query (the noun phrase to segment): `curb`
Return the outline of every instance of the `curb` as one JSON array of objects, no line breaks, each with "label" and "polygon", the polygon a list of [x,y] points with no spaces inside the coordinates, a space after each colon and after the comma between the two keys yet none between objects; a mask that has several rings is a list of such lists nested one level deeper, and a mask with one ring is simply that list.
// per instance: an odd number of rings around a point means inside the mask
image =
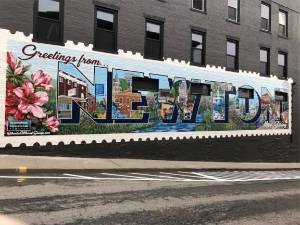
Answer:
[{"label": "curb", "polygon": [[33,172],[68,171],[111,171],[120,171],[143,170],[300,170],[300,163],[247,163],[225,162],[208,162],[186,161],[175,161],[153,160],[129,159],[114,159],[92,158],[53,157],[31,156],[0,155],[0,172],[13,172],[22,173]]}]

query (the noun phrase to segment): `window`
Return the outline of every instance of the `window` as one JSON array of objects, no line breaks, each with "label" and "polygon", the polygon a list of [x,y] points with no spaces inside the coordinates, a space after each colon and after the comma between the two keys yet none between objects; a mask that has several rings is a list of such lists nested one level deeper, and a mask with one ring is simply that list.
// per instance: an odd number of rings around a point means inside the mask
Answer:
[{"label": "window", "polygon": [[76,82],[74,82],[73,85],[74,88],[77,88],[78,86]]},{"label": "window", "polygon": [[270,5],[266,4],[267,3],[262,3],[261,6],[261,29],[265,31],[270,31],[271,29],[271,23],[270,19],[271,15]]},{"label": "window", "polygon": [[239,21],[239,0],[228,0],[228,16],[229,20],[231,20],[237,22]]},{"label": "window", "polygon": [[145,50],[144,54],[145,58],[161,60],[163,56],[163,23],[161,22],[147,19],[146,22],[146,32],[145,37],[146,35],[145,42]]},{"label": "window", "polygon": [[267,48],[261,48],[260,51],[260,71],[261,75],[265,76],[269,76],[270,74],[270,50]]},{"label": "window", "polygon": [[118,11],[109,9],[96,7],[96,13],[95,18],[96,16],[95,29],[94,46],[95,50],[97,50],[106,52],[115,53],[117,52],[117,12]]},{"label": "window", "polygon": [[285,37],[287,37],[287,12],[280,10],[279,13],[279,35]]},{"label": "window", "polygon": [[159,80],[157,79],[150,79],[146,77],[132,77],[132,90],[135,91],[143,91],[158,92],[159,90]]},{"label": "window", "polygon": [[205,33],[197,31],[192,31],[192,37],[191,56],[191,63],[194,65],[205,65]]},{"label": "window", "polygon": [[287,78],[287,53],[282,52],[278,52],[278,76],[282,78]]},{"label": "window", "polygon": [[63,44],[63,0],[36,0],[35,9],[34,32],[34,41],[46,43],[57,44]]},{"label": "window", "polygon": [[206,0],[192,0],[192,8],[198,10],[203,11],[204,13],[205,9],[206,5],[205,7]]},{"label": "window", "polygon": [[234,71],[238,70],[239,65],[238,64],[238,41],[229,39],[227,41],[227,70]]}]

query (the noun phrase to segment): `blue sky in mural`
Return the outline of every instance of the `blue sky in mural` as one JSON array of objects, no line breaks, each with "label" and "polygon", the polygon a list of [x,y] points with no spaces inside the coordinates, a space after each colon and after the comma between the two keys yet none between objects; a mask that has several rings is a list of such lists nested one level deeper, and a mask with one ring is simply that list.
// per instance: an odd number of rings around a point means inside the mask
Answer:
[{"label": "blue sky in mural", "polygon": [[160,80],[159,81],[159,89],[170,89],[169,81],[167,76],[161,75],[155,75],[151,74],[151,78],[156,79]]}]

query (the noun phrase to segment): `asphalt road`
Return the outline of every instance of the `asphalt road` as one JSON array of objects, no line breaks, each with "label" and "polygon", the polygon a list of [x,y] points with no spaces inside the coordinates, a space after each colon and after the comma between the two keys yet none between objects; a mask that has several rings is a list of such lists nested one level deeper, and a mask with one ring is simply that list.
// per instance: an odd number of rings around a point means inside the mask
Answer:
[{"label": "asphalt road", "polygon": [[161,224],[166,225],[216,224],[233,225],[278,225],[282,224],[291,225],[300,225],[300,176],[299,171],[268,171],[264,172],[250,171],[161,171],[157,172],[141,171],[132,171],[124,173],[102,173],[98,172],[70,173],[30,174],[21,177],[10,174],[0,174],[0,214],[15,218],[28,224],[75,225],[136,225],[140,224],[155,225]]}]

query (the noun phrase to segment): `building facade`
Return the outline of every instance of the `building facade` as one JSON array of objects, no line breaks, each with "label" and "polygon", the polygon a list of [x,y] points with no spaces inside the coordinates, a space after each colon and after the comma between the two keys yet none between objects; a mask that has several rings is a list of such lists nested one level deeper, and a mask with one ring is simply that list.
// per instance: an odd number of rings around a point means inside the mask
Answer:
[{"label": "building facade", "polygon": [[87,108],[87,106],[89,102],[87,99],[88,95],[87,90],[87,83],[71,75],[61,72],[59,73],[58,92],[58,103],[59,101],[58,110],[58,117],[65,118],[66,118],[70,117],[71,113],[72,105],[72,101],[73,99],[79,102],[80,104],[83,108]]},{"label": "building facade", "polygon": [[[123,0],[2,0],[0,7],[0,28],[8,30],[12,33],[17,32],[22,32],[26,35],[32,35],[32,43],[44,43],[56,46],[65,46],[68,41],[72,41],[76,44],[81,42],[87,45],[93,44],[93,52],[98,52],[118,55],[118,50],[129,51],[140,54],[146,59],[162,62],[169,58],[187,62],[194,66],[201,68],[207,65],[213,65],[223,67],[227,70],[237,74],[241,71],[250,71],[255,72],[266,78],[276,75],[281,81],[293,78],[292,99],[292,125],[290,134],[280,134],[263,136],[257,135],[237,137],[233,137],[229,134],[221,138],[170,140],[102,144],[87,147],[101,155],[117,154],[120,147],[124,150],[124,154],[135,157],[151,157],[156,154],[158,158],[230,161],[300,161],[300,150],[299,141],[300,137],[298,113],[300,109],[299,99],[300,49],[300,2],[293,0],[151,0],[143,1]],[[172,113],[172,107],[167,101],[162,107],[161,115],[166,118]],[[284,121],[287,116],[283,112],[284,104],[276,104],[279,120]],[[224,119],[225,111],[216,107],[213,114],[215,120]],[[98,104],[105,108],[106,100],[93,103],[93,111],[97,114],[106,115],[103,110],[98,112],[94,106]],[[67,62],[71,62],[71,58],[64,57],[58,52],[50,57]],[[99,59],[92,59],[82,58],[81,63],[97,65]],[[191,115],[193,104],[187,104],[182,113]],[[225,100],[220,99],[218,94],[213,100],[215,105],[222,105]],[[266,108],[270,101],[266,95],[261,95],[262,103]],[[179,89],[180,95],[176,98],[187,99],[186,92]],[[215,90],[225,92],[233,91],[232,87]],[[283,94],[278,94],[279,101],[288,98]],[[107,144],[112,151],[108,152],[98,149],[107,148]],[[128,114],[133,114],[128,107],[123,109]],[[243,110],[248,112],[255,109],[247,107]],[[186,89],[183,83],[179,83],[180,89]],[[270,112],[266,109],[266,117],[270,118]],[[85,97],[91,90],[84,90]],[[124,94],[120,93],[118,103]],[[131,106],[135,99],[129,99]],[[96,95],[102,87],[95,90]],[[173,97],[166,94],[168,99]],[[69,113],[70,102],[67,109]]]}]

